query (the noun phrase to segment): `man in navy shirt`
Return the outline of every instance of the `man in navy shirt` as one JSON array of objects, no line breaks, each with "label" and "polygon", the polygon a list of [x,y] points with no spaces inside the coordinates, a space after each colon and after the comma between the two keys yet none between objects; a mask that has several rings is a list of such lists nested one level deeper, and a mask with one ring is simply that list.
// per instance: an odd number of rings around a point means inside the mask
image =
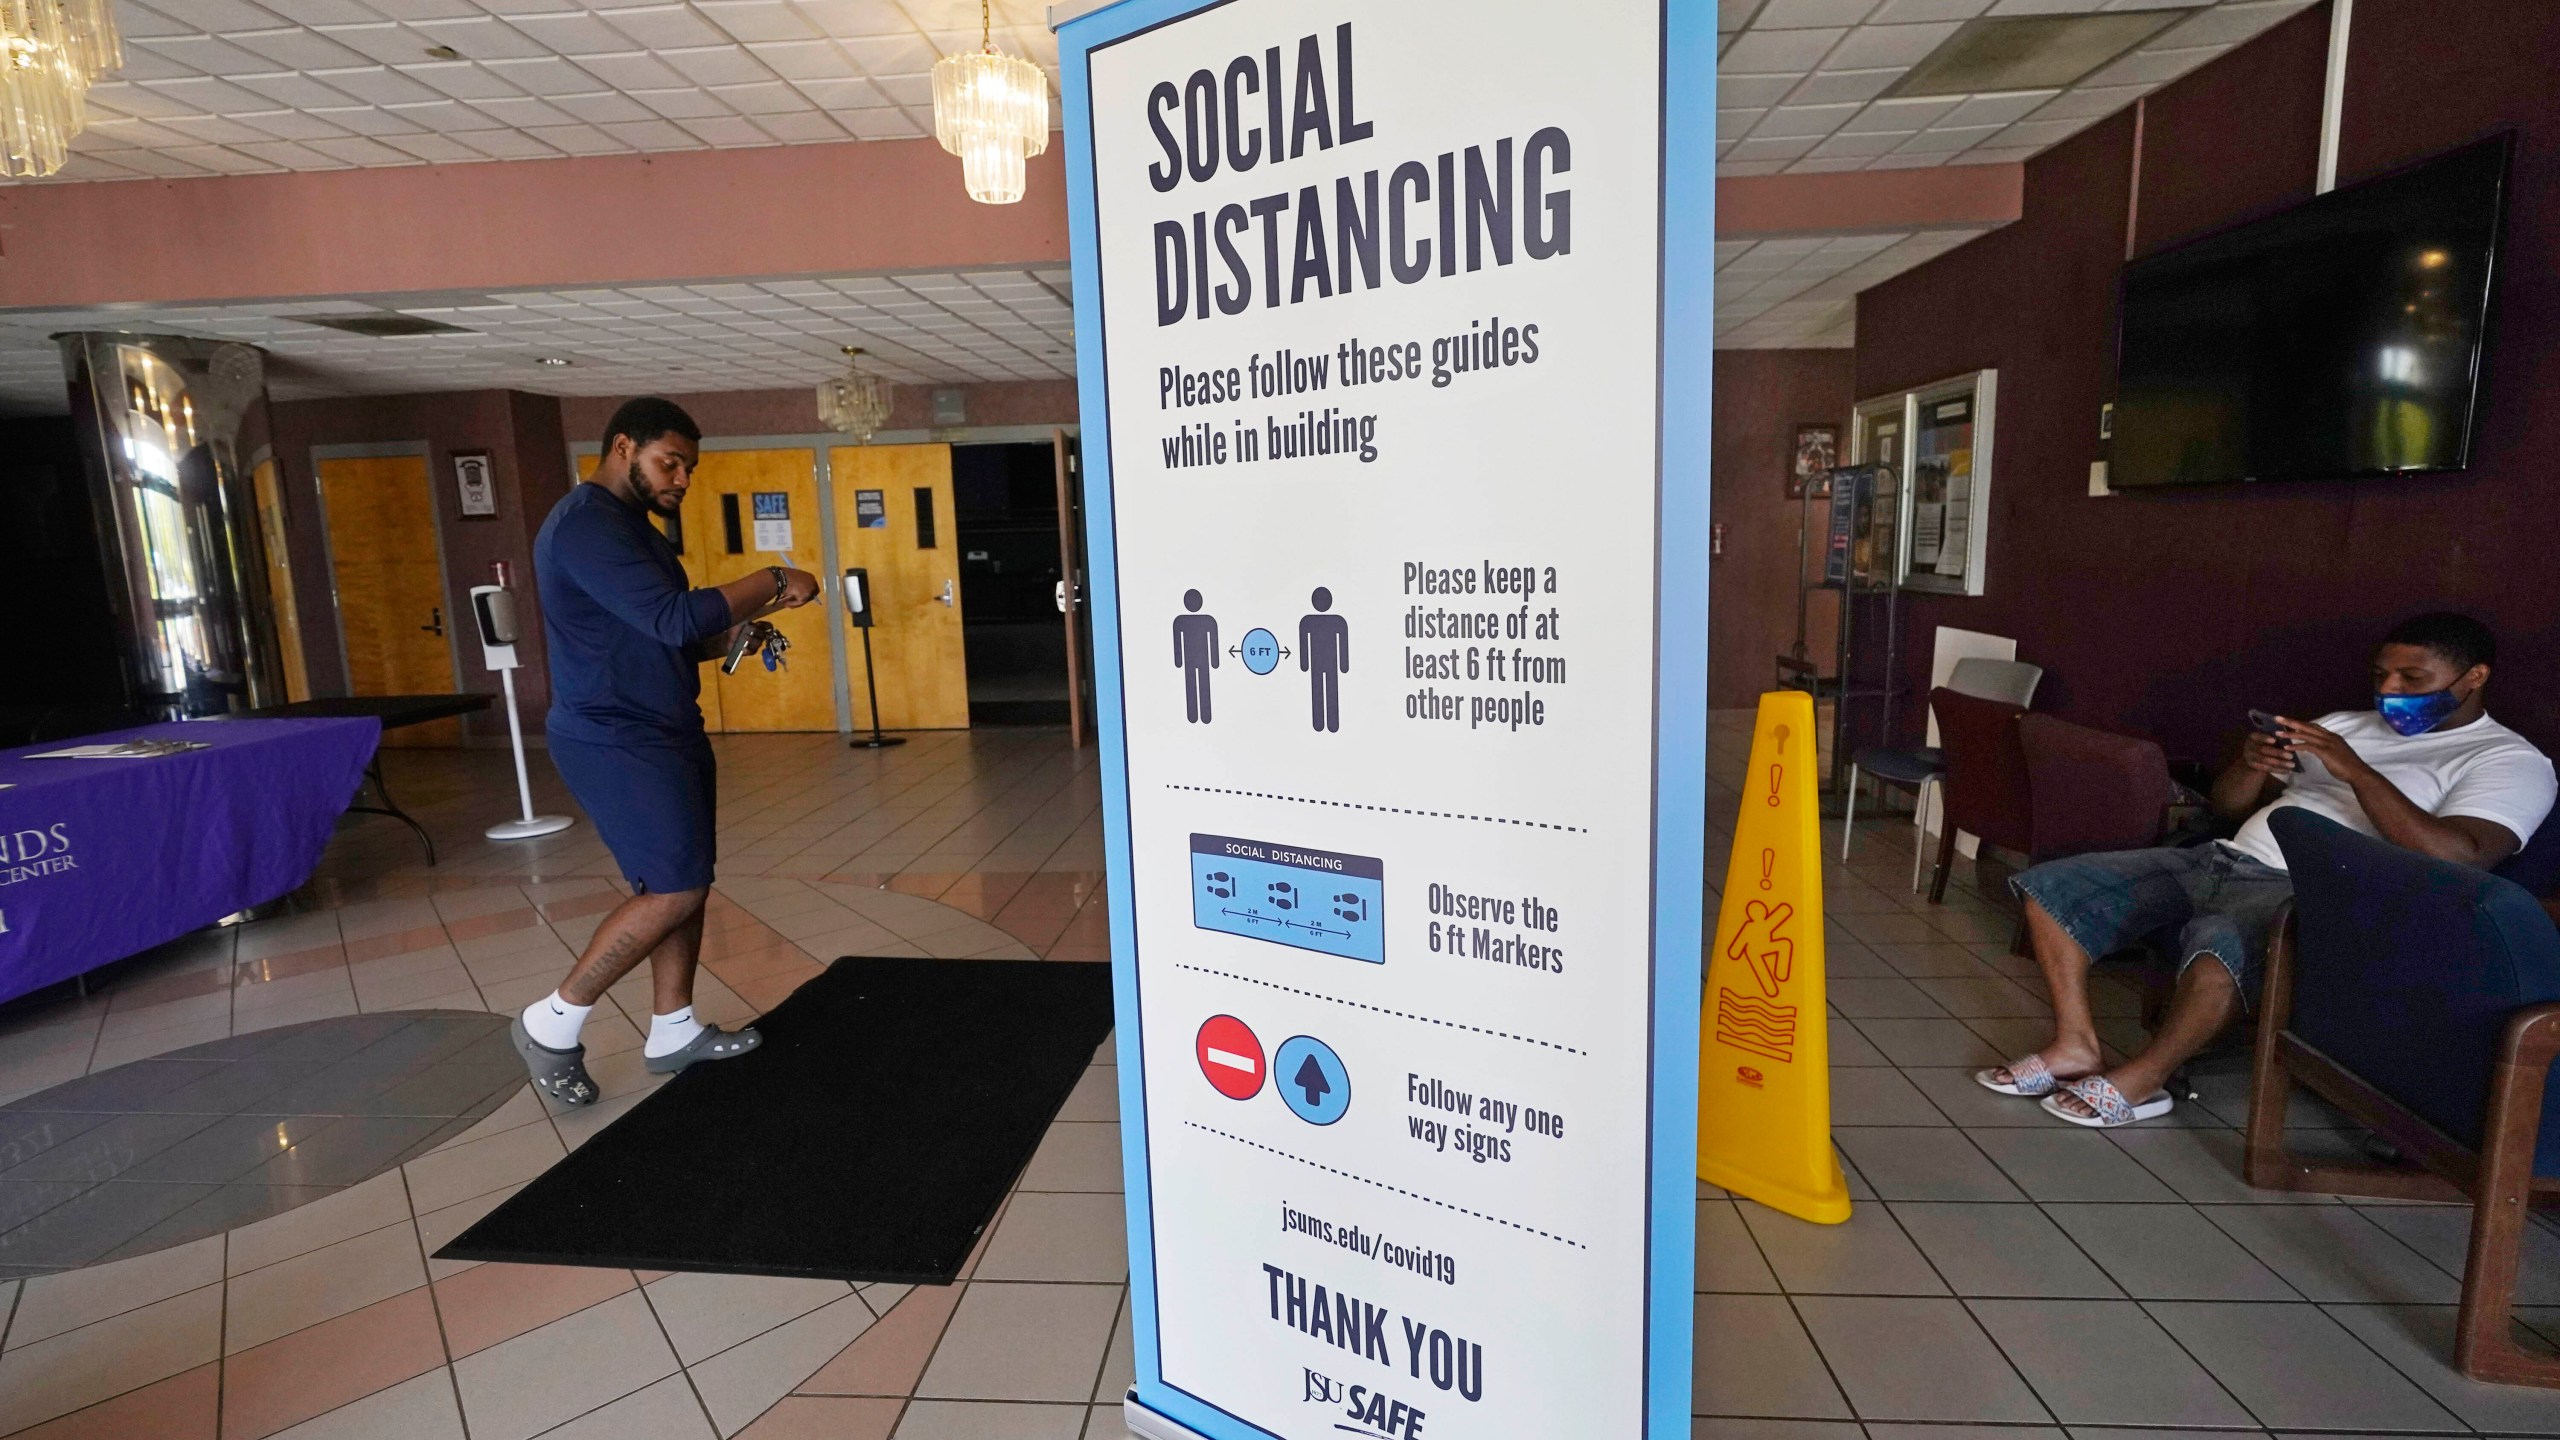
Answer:
[{"label": "man in navy shirt", "polygon": [[814,575],[775,565],[717,587],[691,589],[675,549],[649,517],[677,515],[699,460],[699,429],[682,409],[661,398],[628,401],[611,418],[596,469],[555,506],[536,537],[534,562],[548,647],[552,697],[546,737],[552,759],[621,867],[633,893],[602,920],[560,989],[524,1010],[511,1029],[536,1087],[568,1104],[592,1104],[600,1095],[583,1064],[582,1025],[608,988],[648,956],[655,1003],[643,1060],[653,1073],[743,1054],[761,1042],[753,1028],[729,1034],[694,1018],[692,989],[715,858],[715,766],[698,705],[699,663],[722,654],[733,628],[775,609],[807,604],[819,591]]}]

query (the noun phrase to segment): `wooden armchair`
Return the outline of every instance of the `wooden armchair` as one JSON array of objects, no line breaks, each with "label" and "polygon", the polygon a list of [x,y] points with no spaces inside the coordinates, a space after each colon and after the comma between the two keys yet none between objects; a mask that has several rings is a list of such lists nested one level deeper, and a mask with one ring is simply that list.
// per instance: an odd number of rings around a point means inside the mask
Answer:
[{"label": "wooden armchair", "polygon": [[[2295,883],[2295,895],[2270,949],[2259,1012],[2244,1174],[2254,1187],[2394,1199],[2470,1202],[2474,1217],[2456,1333],[2455,1366],[2474,1379],[2560,1388],[2560,1357],[2526,1351],[2515,1342],[2511,1314],[2528,1207],[2560,1199],[2560,1109],[2546,1092],[2552,1064],[2560,1055],[2560,931],[2534,898],[2509,881],[2389,845],[2297,807],[2269,817]],[[2413,1165],[2361,1167],[2303,1161],[2285,1147],[2285,1121],[2292,1088],[2298,1082],[2392,1144]]]}]

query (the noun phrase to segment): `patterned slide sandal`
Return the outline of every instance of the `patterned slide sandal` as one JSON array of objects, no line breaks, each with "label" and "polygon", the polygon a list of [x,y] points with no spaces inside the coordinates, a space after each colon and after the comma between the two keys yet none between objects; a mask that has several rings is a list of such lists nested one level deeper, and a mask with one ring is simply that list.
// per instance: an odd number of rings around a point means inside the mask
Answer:
[{"label": "patterned slide sandal", "polygon": [[666,1074],[680,1071],[699,1061],[735,1058],[758,1048],[761,1043],[761,1034],[751,1027],[728,1033],[713,1025],[705,1025],[692,1042],[663,1056],[644,1057],[645,1068],[650,1072]]},{"label": "patterned slide sandal", "polygon": [[[2049,1094],[2063,1082],[2046,1067],[2039,1054],[2031,1054],[2002,1066],[1978,1071],[1974,1078],[1984,1087],[2000,1094],[2031,1098]],[[2005,1082],[1995,1078],[2005,1071],[2010,1078]]]},{"label": "patterned slide sandal", "polygon": [[515,1048],[526,1065],[531,1083],[542,1093],[569,1105],[578,1106],[593,1104],[600,1096],[600,1091],[583,1064],[584,1045],[557,1051],[532,1040],[519,1016],[511,1021],[510,1034]]},{"label": "patterned slide sandal", "polygon": [[2116,1086],[2102,1076],[2091,1076],[2065,1083],[2060,1089],[2089,1107],[2094,1116],[2075,1113],[2061,1104],[2059,1095],[2046,1096],[2040,1103],[2044,1111],[2075,1125],[2092,1128],[2113,1128],[2163,1116],[2171,1111],[2175,1103],[2167,1090],[2159,1090],[2137,1103],[2128,1100]]}]

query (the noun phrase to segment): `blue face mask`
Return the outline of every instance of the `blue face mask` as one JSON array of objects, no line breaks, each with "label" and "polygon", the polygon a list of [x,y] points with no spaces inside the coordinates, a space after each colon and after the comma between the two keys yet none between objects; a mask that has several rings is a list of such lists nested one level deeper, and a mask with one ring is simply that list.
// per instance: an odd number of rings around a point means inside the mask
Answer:
[{"label": "blue face mask", "polygon": [[2404,737],[2414,737],[2432,729],[2464,703],[2449,689],[2421,694],[2376,694],[2375,708],[2395,732]]}]

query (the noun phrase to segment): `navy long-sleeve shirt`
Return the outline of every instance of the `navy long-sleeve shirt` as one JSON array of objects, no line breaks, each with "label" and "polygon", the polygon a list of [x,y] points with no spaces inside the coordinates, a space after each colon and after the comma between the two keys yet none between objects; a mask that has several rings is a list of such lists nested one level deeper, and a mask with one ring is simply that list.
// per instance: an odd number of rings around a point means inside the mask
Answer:
[{"label": "navy long-sleeve shirt", "polygon": [[698,702],[700,646],[731,626],[730,606],[716,589],[691,589],[674,547],[643,513],[595,483],[579,483],[551,510],[534,543],[534,565],[548,647],[552,701],[547,717],[548,734],[573,741],[616,744],[700,736],[704,729]]}]

